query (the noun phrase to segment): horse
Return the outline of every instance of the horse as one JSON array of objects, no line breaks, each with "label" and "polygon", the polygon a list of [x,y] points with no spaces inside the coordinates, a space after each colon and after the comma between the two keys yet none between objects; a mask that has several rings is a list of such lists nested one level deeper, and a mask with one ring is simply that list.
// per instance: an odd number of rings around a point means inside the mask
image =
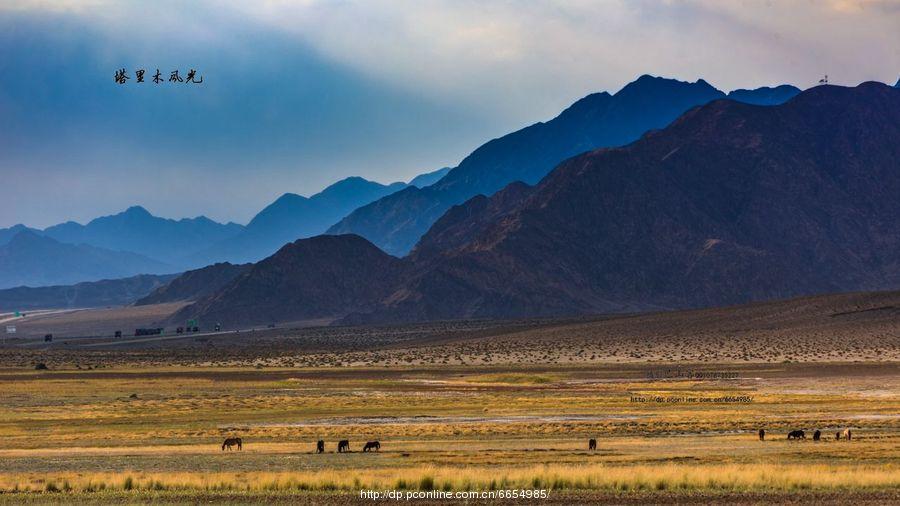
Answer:
[{"label": "horse", "polygon": [[841,439],[841,431],[837,431],[835,434],[836,441]]},{"label": "horse", "polygon": [[338,453],[341,453],[346,451],[348,452],[350,451],[349,440],[340,440],[338,444]]},{"label": "horse", "polygon": [[819,441],[821,438],[821,434],[820,430],[816,430],[813,435],[813,440],[815,441]]},{"label": "horse", "polygon": [[324,453],[325,449],[325,445],[324,440],[320,440],[317,442],[316,453],[322,454],[320,453]]},{"label": "horse", "polygon": [[373,449],[376,451],[380,451],[380,442],[378,441],[369,441],[364,445],[363,452],[367,452]]},{"label": "horse", "polygon": [[787,437],[788,440],[795,439],[806,439],[804,430],[794,430],[789,433]]},{"label": "horse", "polygon": [[597,444],[596,439],[592,439],[594,438],[590,439],[589,438],[588,447],[589,445],[589,450],[596,450]]},{"label": "horse", "polygon": [[764,441],[765,439],[765,431],[764,429],[760,429],[758,433],[758,436],[760,441]]},{"label": "horse", "polygon": [[238,451],[242,450],[242,442],[241,438],[226,438],[222,445],[222,449],[223,451],[227,449],[232,451],[232,446],[237,446]]},{"label": "horse", "polygon": [[852,434],[851,429],[847,428],[848,429],[844,429],[841,433],[841,438],[844,438],[849,441],[852,439]]}]

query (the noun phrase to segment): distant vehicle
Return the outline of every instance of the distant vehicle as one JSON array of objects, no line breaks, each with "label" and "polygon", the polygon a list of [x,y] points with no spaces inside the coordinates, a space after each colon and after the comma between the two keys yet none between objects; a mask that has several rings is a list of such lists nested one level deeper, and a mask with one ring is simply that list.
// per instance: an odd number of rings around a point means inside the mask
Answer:
[{"label": "distant vehicle", "polygon": [[182,334],[184,331],[184,327],[177,327],[176,329],[176,333],[178,334]]},{"label": "distant vehicle", "polygon": [[117,338],[121,338],[122,336],[122,331],[118,330],[116,332],[115,330],[114,337]]},{"label": "distant vehicle", "polygon": [[134,336],[161,335],[163,331],[163,328],[139,328],[135,330]]},{"label": "distant vehicle", "polygon": [[199,327],[198,326],[194,326],[192,329],[192,332],[196,332],[195,333],[199,331]]},{"label": "distant vehicle", "polygon": [[274,323],[270,324],[269,323],[268,328],[274,328],[276,327]]},{"label": "distant vehicle", "polygon": [[217,323],[214,328],[215,331],[218,332],[221,330],[221,324]]},{"label": "distant vehicle", "polygon": [[44,337],[44,342],[52,342],[53,338],[53,335],[48,333]]}]

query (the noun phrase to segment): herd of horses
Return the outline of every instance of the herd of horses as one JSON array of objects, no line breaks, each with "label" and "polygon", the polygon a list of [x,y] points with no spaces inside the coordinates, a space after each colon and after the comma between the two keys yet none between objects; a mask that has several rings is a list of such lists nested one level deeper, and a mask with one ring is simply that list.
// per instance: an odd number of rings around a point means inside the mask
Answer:
[{"label": "herd of horses", "polygon": [[[238,450],[242,450],[242,442],[241,438],[226,438],[222,445],[222,450],[231,450],[234,445]],[[379,451],[381,447],[380,441],[367,441],[363,447],[362,452]],[[852,438],[852,430],[848,428],[835,433],[835,440],[845,440],[850,441]],[[801,430],[791,430],[787,436],[787,440],[795,440],[806,439],[805,431]],[[339,440],[337,447],[337,453],[351,452],[349,440]],[[325,440],[318,440],[316,446],[316,454],[325,453]],[[597,439],[591,438],[588,442],[588,450],[592,451],[597,449]],[[816,430],[813,434],[813,441],[820,441],[822,434],[820,430]],[[759,429],[758,436],[760,441],[765,441],[766,433],[765,429]]]},{"label": "herd of horses", "polygon": [[[222,445],[222,451],[231,450],[236,446],[238,451],[242,450],[242,439],[238,437],[225,439]],[[367,441],[363,447],[362,452],[379,451],[381,447],[380,441]],[[339,440],[337,448],[337,452],[340,453],[350,452],[350,444],[349,440]],[[325,453],[325,440],[318,440],[316,446],[316,453]]]},{"label": "herd of horses", "polygon": [[[841,440],[843,439],[848,441],[852,440],[852,430],[848,428],[835,432],[835,440]],[[806,433],[802,430],[793,430],[788,433],[787,438],[789,440],[795,440],[806,439]],[[820,430],[816,430],[813,434],[813,441],[820,441],[822,434]],[[764,442],[766,433],[764,429],[759,429],[759,440]]]}]

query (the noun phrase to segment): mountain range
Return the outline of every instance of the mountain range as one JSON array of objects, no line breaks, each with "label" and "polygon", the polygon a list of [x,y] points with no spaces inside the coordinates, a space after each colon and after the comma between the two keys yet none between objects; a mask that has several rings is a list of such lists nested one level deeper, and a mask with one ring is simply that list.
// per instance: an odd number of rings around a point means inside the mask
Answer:
[{"label": "mountain range", "polygon": [[195,266],[224,261],[239,263],[257,261],[272,254],[285,244],[295,240],[321,234],[331,225],[356,208],[407,187],[405,183],[382,184],[366,180],[360,177],[350,177],[335,183],[309,198],[287,192],[262,210],[236,235],[213,244],[193,258],[191,264]]},{"label": "mountain range", "polygon": [[244,228],[235,223],[221,224],[202,216],[197,218],[176,220],[162,218],[151,215],[147,210],[139,206],[134,206],[118,214],[97,218],[84,225],[72,221],[46,228],[42,234],[63,243],[89,245],[116,251],[131,251],[183,269],[186,264],[186,259],[207,245],[233,237]]},{"label": "mountain range", "polygon": [[687,111],[665,129],[648,132],[633,144],[591,151],[565,160],[534,186],[516,182],[491,196],[475,196],[439,218],[407,257],[397,260],[360,237],[349,234],[296,241],[175,316],[247,324],[329,317],[348,324],[420,320],[564,315],[719,305],[826,292],[896,288],[900,282],[900,224],[895,197],[900,194],[900,91],[882,84],[865,83],[855,88],[819,85],[778,106],[763,106],[719,99]]},{"label": "mountain range", "polygon": [[[151,272],[177,272],[222,262],[255,262],[270,255],[286,243],[323,233],[361,235],[392,255],[405,256],[440,217],[457,206],[478,195],[491,196],[515,180],[533,185],[564,159],[594,149],[628,144],[648,132],[666,126],[681,114],[708,102],[725,98],[745,103],[767,106],[782,104],[801,91],[788,85],[733,91],[726,95],[702,80],[690,83],[644,75],[615,94],[595,93],[577,101],[554,119],[525,128],[482,145],[453,169],[445,168],[418,176],[409,182],[384,185],[359,178],[347,178],[308,198],[287,192],[261,211],[245,227],[234,223],[221,224],[204,217],[176,220],[155,217],[138,205],[116,215],[101,217],[83,225],[69,221],[40,231],[20,225],[0,230],[0,246],[8,244],[20,231],[56,239],[57,256],[66,255],[72,245],[94,246],[107,262],[98,266],[95,255],[79,255],[86,265],[71,264],[68,272],[90,274],[87,278],[53,277],[53,271],[35,263],[19,263],[16,276],[6,276],[7,284],[26,279],[28,284],[59,284],[118,276],[122,272],[132,273],[137,257],[152,263]],[[29,258],[29,252],[21,249],[37,243],[22,240],[15,245],[17,258]],[[42,243],[44,257],[53,243]],[[114,255],[118,252],[138,255]]]},{"label": "mountain range", "polygon": [[110,250],[84,244],[72,244],[62,243],[52,238],[25,230],[17,233],[6,244],[0,245],[0,288],[23,286],[45,286],[134,276],[138,274],[165,274],[178,271],[172,266],[136,253]]},{"label": "mountain range", "polygon": [[49,286],[32,288],[23,286],[0,290],[0,311],[10,312],[23,310],[40,309],[83,308],[128,305],[156,289],[165,286],[178,275],[170,275],[141,275],[125,278],[78,283],[73,285]]},{"label": "mountain range", "polygon": [[[445,168],[415,177],[409,184],[399,183],[384,185],[357,177],[341,180],[309,198],[287,193],[261,211],[245,226],[233,223],[221,224],[202,216],[195,218],[175,220],[156,217],[140,206],[134,206],[120,213],[94,219],[84,225],[71,221],[40,230],[20,225],[0,230],[0,246],[8,245],[21,232],[30,233],[4,250],[7,259],[18,258],[18,263],[13,265],[0,260],[0,287],[13,286],[18,283],[34,286],[57,285],[142,273],[177,272],[223,261],[257,261],[270,255],[287,242],[321,233],[353,209],[410,185],[429,185],[441,178],[450,168]],[[28,262],[28,258],[45,258],[49,256],[67,258],[67,270],[60,270],[35,262]],[[51,241],[37,241],[33,236],[41,236]],[[140,265],[145,265],[146,271],[134,271]],[[71,256],[72,251],[79,251],[79,255]],[[51,255],[53,247],[59,250]],[[102,255],[103,262],[96,261]]]},{"label": "mountain range", "polygon": [[398,256],[405,255],[434,222],[453,206],[480,194],[491,195],[511,182],[520,181],[533,185],[564,159],[596,148],[624,145],[636,140],[647,131],[664,127],[690,108],[723,98],[762,105],[772,105],[784,102],[801,91],[792,86],[735,91],[727,95],[701,79],[694,83],[644,75],[613,95],[605,92],[591,94],[577,101],[552,120],[535,124],[486,143],[475,150],[445,176],[433,185],[422,188],[411,187],[377,200],[354,211],[327,230],[329,234],[357,234],[369,240],[388,253]]}]

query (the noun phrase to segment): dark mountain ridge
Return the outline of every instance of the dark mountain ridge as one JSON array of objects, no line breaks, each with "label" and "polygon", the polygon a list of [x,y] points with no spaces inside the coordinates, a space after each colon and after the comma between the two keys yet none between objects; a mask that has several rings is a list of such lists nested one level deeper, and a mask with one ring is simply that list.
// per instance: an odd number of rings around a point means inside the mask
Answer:
[{"label": "dark mountain ridge", "polygon": [[[577,101],[551,121],[535,124],[486,143],[474,151],[444,177],[430,187],[410,188],[383,198],[356,210],[327,230],[331,234],[359,234],[390,253],[399,256],[406,255],[431,225],[451,207],[480,194],[491,195],[513,181],[535,184],[562,160],[596,148],[629,144],[649,130],[662,128],[689,109],[727,96],[701,79],[693,83],[644,75],[626,86],[614,95],[604,92],[591,94]],[[753,90],[738,90],[729,95],[731,99],[771,105],[788,99],[800,91],[790,86]]]},{"label": "dark mountain ridge", "polygon": [[728,93],[727,98],[741,102],[756,105],[778,105],[786,102],[801,92],[800,89],[790,85],[781,85],[774,87],[764,87],[753,89],[744,89],[734,90]]},{"label": "dark mountain ridge", "polygon": [[175,323],[200,316],[202,321],[256,323],[266,323],[278,321],[295,321],[318,318],[329,315],[369,311],[392,291],[402,276],[402,261],[387,254],[358,236],[330,236],[324,235],[296,241],[286,245],[273,255],[255,264],[215,293],[178,312],[169,319]]},{"label": "dark mountain ridge", "polygon": [[176,278],[165,284],[143,294],[143,296],[134,302],[137,306],[153,304],[195,300],[211,294],[220,289],[237,277],[250,269],[252,264],[245,264],[235,265],[226,262],[215,264],[198,269],[184,272]]},{"label": "dark mountain ridge", "polygon": [[[688,109],[727,96],[701,79],[693,83],[645,75],[627,85],[614,95],[604,92],[591,94],[577,101],[553,119],[545,123],[538,123],[486,143],[474,151],[436,183],[426,188],[411,188],[383,198],[356,210],[327,230],[329,234],[359,234],[389,253],[399,256],[406,255],[423,234],[451,207],[479,194],[491,195],[513,181],[535,184],[561,161],[572,156],[601,147],[624,145],[636,140],[647,131],[664,127]],[[783,85],[779,87],[732,91],[727,97],[738,101],[767,105],[782,103],[800,92],[797,87]]]}]

